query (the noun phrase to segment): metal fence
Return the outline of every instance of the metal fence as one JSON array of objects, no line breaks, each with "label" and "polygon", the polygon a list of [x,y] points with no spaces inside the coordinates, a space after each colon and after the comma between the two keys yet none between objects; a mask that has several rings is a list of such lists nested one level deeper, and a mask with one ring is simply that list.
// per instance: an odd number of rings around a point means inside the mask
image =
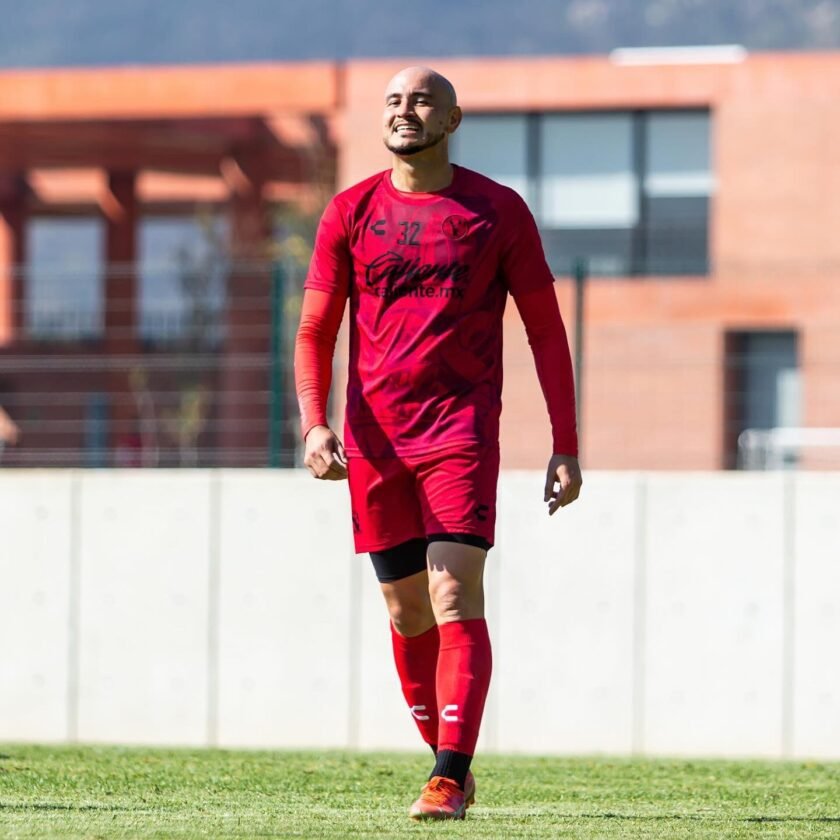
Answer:
[{"label": "metal fence", "polygon": [[[25,272],[23,301],[17,314],[18,334],[0,350],[0,403],[8,417],[0,423],[0,466],[135,467],[295,466],[301,456],[292,359],[308,251],[304,242],[299,253],[256,262],[209,261],[203,273],[177,265],[161,266],[157,289],[178,291],[142,304],[142,295],[114,300],[104,293],[110,278],[134,271],[134,267],[106,267],[96,304],[79,305],[66,274],[53,278],[52,289],[66,291],[55,299],[27,296]],[[727,323],[724,318],[648,316],[641,302],[625,320],[620,310],[644,282],[647,297],[668,295],[668,279],[590,277],[584,281],[585,298],[576,315],[575,283],[561,276],[559,293],[580,379],[581,434],[587,465],[599,468],[694,469],[840,468],[840,341],[840,323],[799,315],[762,325],[761,320]],[[509,467],[536,467],[543,459],[548,427],[532,359],[516,315],[507,318],[503,439]],[[345,345],[338,343],[333,394],[335,421],[340,423],[347,358]],[[679,279],[701,291],[705,278]],[[587,266],[575,265],[581,280]]]},{"label": "metal fence", "polygon": [[[0,350],[0,402],[15,433],[7,433],[2,466],[115,466],[150,467],[246,465],[251,466],[293,466],[297,442],[296,404],[293,392],[293,343],[299,309],[301,277],[296,261],[280,259],[271,261],[215,265],[212,276],[183,289],[180,299],[138,310],[137,300],[110,300],[93,306],[76,306],[71,296],[38,299],[37,307],[23,302],[18,337]],[[107,269],[109,278],[128,269],[118,267]]]}]

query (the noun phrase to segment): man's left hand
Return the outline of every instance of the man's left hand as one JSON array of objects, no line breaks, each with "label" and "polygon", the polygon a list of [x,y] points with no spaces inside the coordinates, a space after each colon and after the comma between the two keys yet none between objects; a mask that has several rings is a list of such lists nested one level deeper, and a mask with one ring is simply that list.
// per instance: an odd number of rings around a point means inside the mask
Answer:
[{"label": "man's left hand", "polygon": [[544,501],[548,503],[548,515],[553,515],[559,507],[564,507],[577,499],[580,493],[582,482],[582,476],[577,457],[559,454],[554,454],[550,459],[547,470],[544,497]]}]

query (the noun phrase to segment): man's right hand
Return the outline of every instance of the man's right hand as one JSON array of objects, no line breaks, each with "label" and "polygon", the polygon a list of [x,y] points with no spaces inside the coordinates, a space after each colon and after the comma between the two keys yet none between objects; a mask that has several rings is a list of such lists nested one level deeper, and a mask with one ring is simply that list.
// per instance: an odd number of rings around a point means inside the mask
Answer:
[{"label": "man's right hand", "polygon": [[343,480],[347,478],[347,460],[344,448],[341,442],[328,426],[319,425],[311,428],[306,436],[304,464],[314,478],[325,480]]}]

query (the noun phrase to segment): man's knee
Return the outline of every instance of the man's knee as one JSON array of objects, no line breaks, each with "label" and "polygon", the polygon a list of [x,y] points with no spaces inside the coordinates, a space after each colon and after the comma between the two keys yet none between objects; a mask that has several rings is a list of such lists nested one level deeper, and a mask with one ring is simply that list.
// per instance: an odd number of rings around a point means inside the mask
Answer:
[{"label": "man's knee", "polygon": [[471,582],[467,583],[445,575],[437,575],[430,584],[430,598],[435,617],[438,623],[472,618],[483,617],[484,601],[483,587],[480,582]]},{"label": "man's knee", "polygon": [[418,636],[430,629],[436,622],[434,612],[428,599],[422,604],[389,604],[389,614],[395,629],[400,635],[409,637]]},{"label": "man's knee", "polygon": [[430,600],[427,574],[423,572],[407,578],[388,583],[381,583],[381,589],[386,602],[390,618],[397,632],[405,636],[416,636],[431,628],[436,623]]},{"label": "man's knee", "polygon": [[429,592],[437,623],[484,617],[483,571],[486,552],[473,546],[441,541],[429,545]]}]

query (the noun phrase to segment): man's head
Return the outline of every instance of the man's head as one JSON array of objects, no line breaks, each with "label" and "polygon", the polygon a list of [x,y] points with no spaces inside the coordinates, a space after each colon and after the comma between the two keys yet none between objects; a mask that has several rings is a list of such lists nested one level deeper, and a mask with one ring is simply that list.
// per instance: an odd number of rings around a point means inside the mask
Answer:
[{"label": "man's head", "polygon": [[454,88],[448,80],[430,68],[417,66],[404,69],[393,77],[386,88],[383,121],[384,142],[388,149],[401,157],[408,157],[442,145],[445,150],[449,135],[456,130],[461,120],[461,111],[458,107]]}]

